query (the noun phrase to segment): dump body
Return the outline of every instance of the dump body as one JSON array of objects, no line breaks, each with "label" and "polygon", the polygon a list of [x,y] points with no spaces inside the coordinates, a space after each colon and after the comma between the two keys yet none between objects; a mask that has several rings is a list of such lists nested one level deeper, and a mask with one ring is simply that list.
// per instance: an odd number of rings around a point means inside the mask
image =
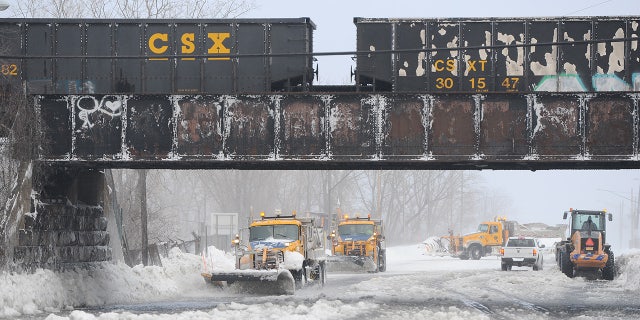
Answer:
[{"label": "dump body", "polygon": [[346,218],[338,223],[337,230],[332,233],[330,237],[332,244],[332,256],[328,257],[328,268],[332,271],[362,271],[371,272],[386,271],[386,250],[384,239],[382,221],[378,220],[372,220],[368,217],[366,218]]},{"label": "dump body", "polygon": [[640,37],[640,17],[532,17],[528,18],[439,18],[421,19],[354,18],[357,31],[357,84],[363,90],[406,92],[465,92],[474,93],[497,92],[581,92],[640,91],[640,50],[635,39]]},{"label": "dump body", "polygon": [[[154,94],[245,93],[308,90],[313,80],[312,56],[304,54],[311,53],[314,25],[309,18],[287,19],[201,19],[197,20],[167,19],[124,19],[114,20],[78,19],[0,19],[0,43],[4,54],[12,57],[1,59],[2,71],[0,84],[18,86],[25,80],[29,94],[110,94],[117,93]],[[297,54],[288,56],[282,54]]]}]

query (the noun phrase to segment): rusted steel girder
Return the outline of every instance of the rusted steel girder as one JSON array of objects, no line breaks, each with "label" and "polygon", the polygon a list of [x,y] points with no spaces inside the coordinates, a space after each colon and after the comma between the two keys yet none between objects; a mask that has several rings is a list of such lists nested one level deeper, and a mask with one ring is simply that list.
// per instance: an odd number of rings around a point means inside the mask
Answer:
[{"label": "rusted steel girder", "polygon": [[489,169],[640,168],[638,153],[639,125],[638,113],[640,94],[614,93],[586,94],[416,94],[294,93],[288,94],[187,96],[179,95],[53,95],[36,96],[35,103],[39,107],[44,138],[41,161],[109,168],[166,168],[185,169],[208,168],[283,169]]}]

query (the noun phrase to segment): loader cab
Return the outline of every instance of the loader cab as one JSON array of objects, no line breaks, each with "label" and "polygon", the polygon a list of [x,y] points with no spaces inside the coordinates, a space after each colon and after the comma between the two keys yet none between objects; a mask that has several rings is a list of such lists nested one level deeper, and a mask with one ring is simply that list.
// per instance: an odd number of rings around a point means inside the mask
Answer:
[{"label": "loader cab", "polygon": [[568,215],[571,214],[571,236],[577,231],[582,233],[597,232],[601,232],[603,236],[603,241],[606,241],[606,221],[612,221],[612,214],[605,211],[577,210],[572,209],[565,212],[563,218],[567,219]]}]

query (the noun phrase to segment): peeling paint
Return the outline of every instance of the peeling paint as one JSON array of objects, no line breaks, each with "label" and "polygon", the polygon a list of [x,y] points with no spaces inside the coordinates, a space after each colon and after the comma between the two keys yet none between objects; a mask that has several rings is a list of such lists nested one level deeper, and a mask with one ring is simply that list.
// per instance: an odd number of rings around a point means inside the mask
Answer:
[{"label": "peeling paint", "polygon": [[[551,75],[555,75],[557,66],[557,59],[556,61],[558,46],[556,45],[551,45],[552,51],[544,54],[546,64],[542,64],[541,62],[537,61],[532,61],[530,64],[530,68],[534,75],[538,76]],[[553,42],[558,42],[557,28],[554,28]],[[531,43],[537,43],[537,39],[536,41],[535,38],[532,38]],[[531,52],[535,52],[535,46],[532,46]]]},{"label": "peeling paint", "polygon": [[[418,55],[417,59],[416,76],[424,76],[426,72],[425,68],[423,66],[423,62],[426,58],[426,53],[424,52],[419,52]],[[423,49],[424,48],[426,48],[426,31],[425,29],[421,29],[419,34]]]},{"label": "peeling paint", "polygon": [[578,73],[575,65],[568,62],[565,62],[563,66],[563,68],[566,74],[575,74],[577,75]]},{"label": "peeling paint", "polygon": [[[619,72],[624,71],[625,65],[625,52],[624,54],[625,42],[612,42],[611,45],[613,48],[611,53],[609,56],[609,69],[606,74],[612,74],[615,72]],[[621,28],[617,30],[614,39],[625,38],[624,30]]]},{"label": "peeling paint", "polygon": [[[586,47],[585,57],[590,63],[591,61],[591,43],[588,43]],[[587,41],[591,40],[591,30],[589,30],[584,34],[583,39],[583,40]]]},{"label": "peeling paint", "polygon": [[[514,61],[513,58],[509,56],[509,49],[505,48],[501,49],[501,53],[504,57],[505,55],[506,73],[507,76],[520,76],[524,75],[524,47],[517,47],[517,56]],[[498,41],[502,42],[506,45],[517,44],[522,44],[522,41],[517,41],[513,35],[505,34],[498,32]]]}]

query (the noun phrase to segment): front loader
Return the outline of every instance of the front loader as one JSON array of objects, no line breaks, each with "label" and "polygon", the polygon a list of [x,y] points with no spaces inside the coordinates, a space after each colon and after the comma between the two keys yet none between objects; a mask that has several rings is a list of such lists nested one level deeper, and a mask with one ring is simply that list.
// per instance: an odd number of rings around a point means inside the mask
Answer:
[{"label": "front loader", "polygon": [[603,211],[579,210],[571,209],[564,212],[563,219],[567,219],[569,214],[571,217],[571,236],[557,244],[556,249],[556,260],[561,271],[566,275],[571,278],[575,276],[584,276],[588,278],[597,279],[613,280],[615,275],[615,268],[614,255],[610,245],[606,243],[606,221],[612,221],[612,215]]}]

